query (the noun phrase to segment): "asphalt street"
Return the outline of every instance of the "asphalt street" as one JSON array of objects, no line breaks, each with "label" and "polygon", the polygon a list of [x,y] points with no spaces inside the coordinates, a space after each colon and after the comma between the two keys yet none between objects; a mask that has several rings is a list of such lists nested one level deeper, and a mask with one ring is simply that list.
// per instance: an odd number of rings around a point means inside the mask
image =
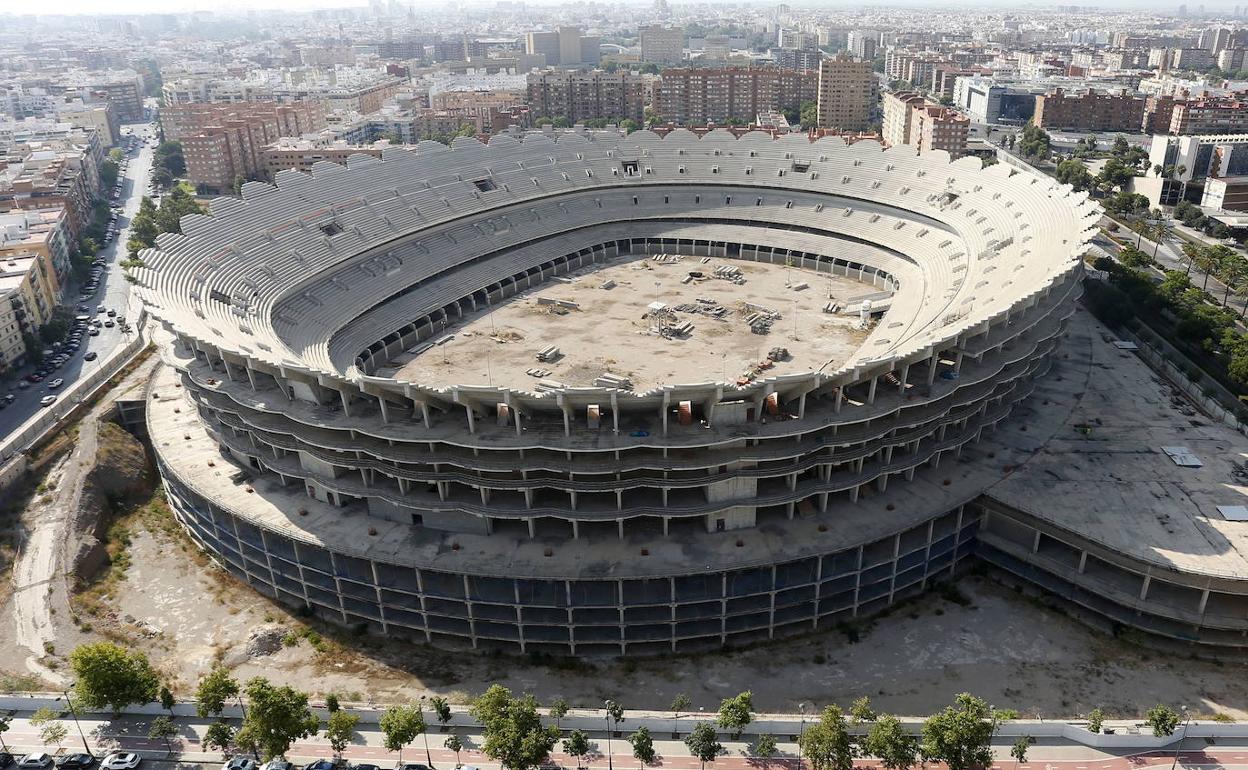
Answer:
[{"label": "asphalt street", "polygon": [[[96,294],[83,302],[92,309],[87,313],[95,317],[95,309],[100,306],[117,310],[119,315],[124,314],[129,298],[129,284],[117,262],[126,258],[125,244],[129,237],[128,230],[131,219],[137,214],[142,196],[146,193],[151,175],[154,148],[142,144],[137,154],[128,155],[129,164],[123,180],[117,237],[97,255],[106,259],[108,267],[102,274]],[[39,402],[43,396],[64,391],[77,379],[99,367],[113,350],[127,341],[119,324],[112,328],[102,327],[97,337],[84,337],[84,344],[65,364],[42,382],[32,384],[24,389],[19,388],[16,378],[5,385],[0,393],[11,392],[17,399],[0,413],[0,439],[8,435],[42,409]],[[63,303],[71,307],[79,305],[79,292],[76,286],[66,288]],[[150,131],[150,123],[123,125],[123,133]],[[50,390],[47,383],[56,378],[64,379],[64,383],[58,390]],[[83,356],[89,351],[94,351],[98,357],[93,361],[86,361]],[[17,373],[23,377],[34,370],[36,366],[27,366]],[[59,403],[49,408],[58,409]]]}]

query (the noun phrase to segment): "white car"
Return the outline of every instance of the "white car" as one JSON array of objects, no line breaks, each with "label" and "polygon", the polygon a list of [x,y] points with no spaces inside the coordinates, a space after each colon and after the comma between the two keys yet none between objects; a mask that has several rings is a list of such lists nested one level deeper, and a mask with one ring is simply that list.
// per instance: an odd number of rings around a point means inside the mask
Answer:
[{"label": "white car", "polygon": [[47,753],[36,753],[27,755],[18,763],[17,767],[23,770],[29,770],[41,768],[49,768],[53,766],[53,760]]},{"label": "white car", "polygon": [[231,758],[222,766],[222,770],[257,770],[257,765],[256,761],[249,757],[241,756],[236,756]]},{"label": "white car", "polygon": [[114,752],[105,757],[101,762],[100,766],[101,770],[133,770],[139,766],[141,759],[137,754],[129,752]]}]

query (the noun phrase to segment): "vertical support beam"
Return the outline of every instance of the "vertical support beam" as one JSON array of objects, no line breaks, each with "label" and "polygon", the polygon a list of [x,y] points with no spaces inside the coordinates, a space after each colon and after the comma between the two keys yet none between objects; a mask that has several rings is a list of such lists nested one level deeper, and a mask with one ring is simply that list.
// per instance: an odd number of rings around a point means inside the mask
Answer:
[{"label": "vertical support beam", "polygon": [[1087,558],[1088,554],[1086,550],[1080,552],[1078,568],[1078,574],[1083,574],[1085,570]]},{"label": "vertical support beam", "polygon": [[868,395],[867,404],[874,404],[875,400],[879,376],[876,375],[871,378]]},{"label": "vertical support beam", "polygon": [[1151,583],[1151,575],[1146,574],[1144,577],[1139,595],[1139,599],[1142,601],[1146,599],[1148,590]]}]

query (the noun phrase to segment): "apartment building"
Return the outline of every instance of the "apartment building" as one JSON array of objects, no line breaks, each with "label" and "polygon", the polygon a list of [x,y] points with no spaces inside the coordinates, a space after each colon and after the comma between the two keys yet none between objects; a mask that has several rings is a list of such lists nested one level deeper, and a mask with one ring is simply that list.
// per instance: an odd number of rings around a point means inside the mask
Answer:
[{"label": "apartment building", "polygon": [[861,60],[873,60],[877,53],[879,41],[879,30],[853,30],[848,33],[847,48],[852,56]]},{"label": "apartment building", "polygon": [[1032,122],[1039,128],[1081,131],[1115,131],[1136,132],[1142,126],[1144,117],[1145,99],[1122,90],[1118,95],[1092,90],[1079,94],[1067,94],[1063,89],[1059,88],[1037,97]]},{"label": "apartment building", "polygon": [[685,36],[683,28],[675,27],[665,27],[661,25],[648,25],[640,28],[639,34],[641,51],[640,55],[642,63],[652,63],[665,65],[681,63],[684,57],[684,46]]},{"label": "apartment building", "polygon": [[531,55],[543,55],[547,66],[576,66],[585,64],[596,66],[600,60],[600,37],[583,35],[578,27],[561,27],[553,31],[537,31],[527,33],[525,37],[525,53]]},{"label": "apartment building", "polygon": [[818,126],[846,131],[865,131],[871,124],[877,99],[878,83],[870,61],[858,61],[844,54],[822,60],[818,77],[817,104]]},{"label": "apartment building", "polygon": [[43,264],[37,255],[22,255],[14,254],[0,258],[0,372],[8,367],[19,366],[25,361],[26,350],[23,334],[33,334],[50,319],[55,302]]},{"label": "apartment building", "polygon": [[922,95],[912,92],[886,93],[883,98],[883,140],[889,146],[912,145],[919,154],[936,150],[944,150],[956,157],[965,153],[969,134],[969,119],[955,111],[927,101]]},{"label": "apartment building", "polygon": [[824,55],[818,50],[814,50],[783,48],[775,48],[770,50],[770,54],[775,65],[783,69],[798,70],[817,70]]},{"label": "apartment building", "polygon": [[610,73],[603,70],[567,71],[553,69],[527,75],[527,98],[531,113],[536,117],[566,118],[573,123],[586,120],[609,119],[631,119],[640,123],[644,118],[644,77],[624,70]]},{"label": "apartment building", "polygon": [[882,136],[885,143],[891,147],[910,143],[912,109],[925,103],[925,98],[920,94],[908,91],[885,93],[882,98]]},{"label": "apartment building", "polygon": [[0,214],[0,258],[34,256],[39,262],[40,284],[47,307],[51,308],[60,298],[62,289],[69,274],[69,258],[72,240],[67,223],[67,215],[63,208],[36,211],[12,210]]},{"label": "apartment building", "polygon": [[1248,132],[1248,100],[1237,98],[1224,99],[1210,98],[1176,102],[1173,106],[1168,131],[1172,135],[1206,134],[1234,134]]},{"label": "apartment building", "polygon": [[704,125],[711,123],[741,122],[745,124],[755,120],[758,114],[797,108],[803,103],[817,100],[817,72],[774,68],[751,68],[731,67],[672,69],[664,71],[655,88],[654,107],[663,120],[680,125]]},{"label": "apartment building", "polygon": [[296,136],[318,130],[325,125],[324,112],[318,102],[291,104],[255,103],[228,105],[181,105],[162,112],[162,120],[167,136],[181,141],[186,162],[188,180],[198,188],[219,192],[231,189],[239,179],[259,178],[264,172],[261,149],[282,136]]},{"label": "apartment building", "polygon": [[323,161],[345,164],[348,158],[354,155],[369,155],[380,158],[384,148],[390,146],[388,142],[383,141],[368,145],[358,145],[339,140],[321,141],[287,137],[263,147],[262,154],[266,177],[272,179],[279,171],[288,170],[310,171],[315,163]]}]

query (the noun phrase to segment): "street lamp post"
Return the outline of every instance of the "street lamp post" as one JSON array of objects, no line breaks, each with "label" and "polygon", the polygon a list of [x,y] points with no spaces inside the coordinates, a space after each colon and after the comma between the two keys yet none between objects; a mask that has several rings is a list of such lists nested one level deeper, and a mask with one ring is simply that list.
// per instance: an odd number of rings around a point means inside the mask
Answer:
[{"label": "street lamp post", "polygon": [[799,711],[801,715],[801,719],[799,731],[798,748],[798,770],[802,770],[802,749],[801,745],[804,734],[804,719],[806,707],[806,703],[802,702],[799,705]]},{"label": "street lamp post", "polygon": [[1186,732],[1190,723],[1190,715],[1187,707],[1185,704],[1182,708],[1185,719],[1182,735],[1176,745],[1175,755],[1172,764],[1171,770],[1175,770],[1181,749],[1183,741],[1186,737]]},{"label": "street lamp post", "polygon": [[604,718],[607,724],[607,737],[608,749],[607,753],[608,763],[608,770],[613,770],[612,749],[611,712],[614,704],[610,699],[604,702],[605,711]]},{"label": "street lamp post", "polygon": [[90,756],[95,757],[89,747],[77,715],[76,710],[71,699],[68,688],[62,691],[73,718],[83,744],[85,752]]}]

